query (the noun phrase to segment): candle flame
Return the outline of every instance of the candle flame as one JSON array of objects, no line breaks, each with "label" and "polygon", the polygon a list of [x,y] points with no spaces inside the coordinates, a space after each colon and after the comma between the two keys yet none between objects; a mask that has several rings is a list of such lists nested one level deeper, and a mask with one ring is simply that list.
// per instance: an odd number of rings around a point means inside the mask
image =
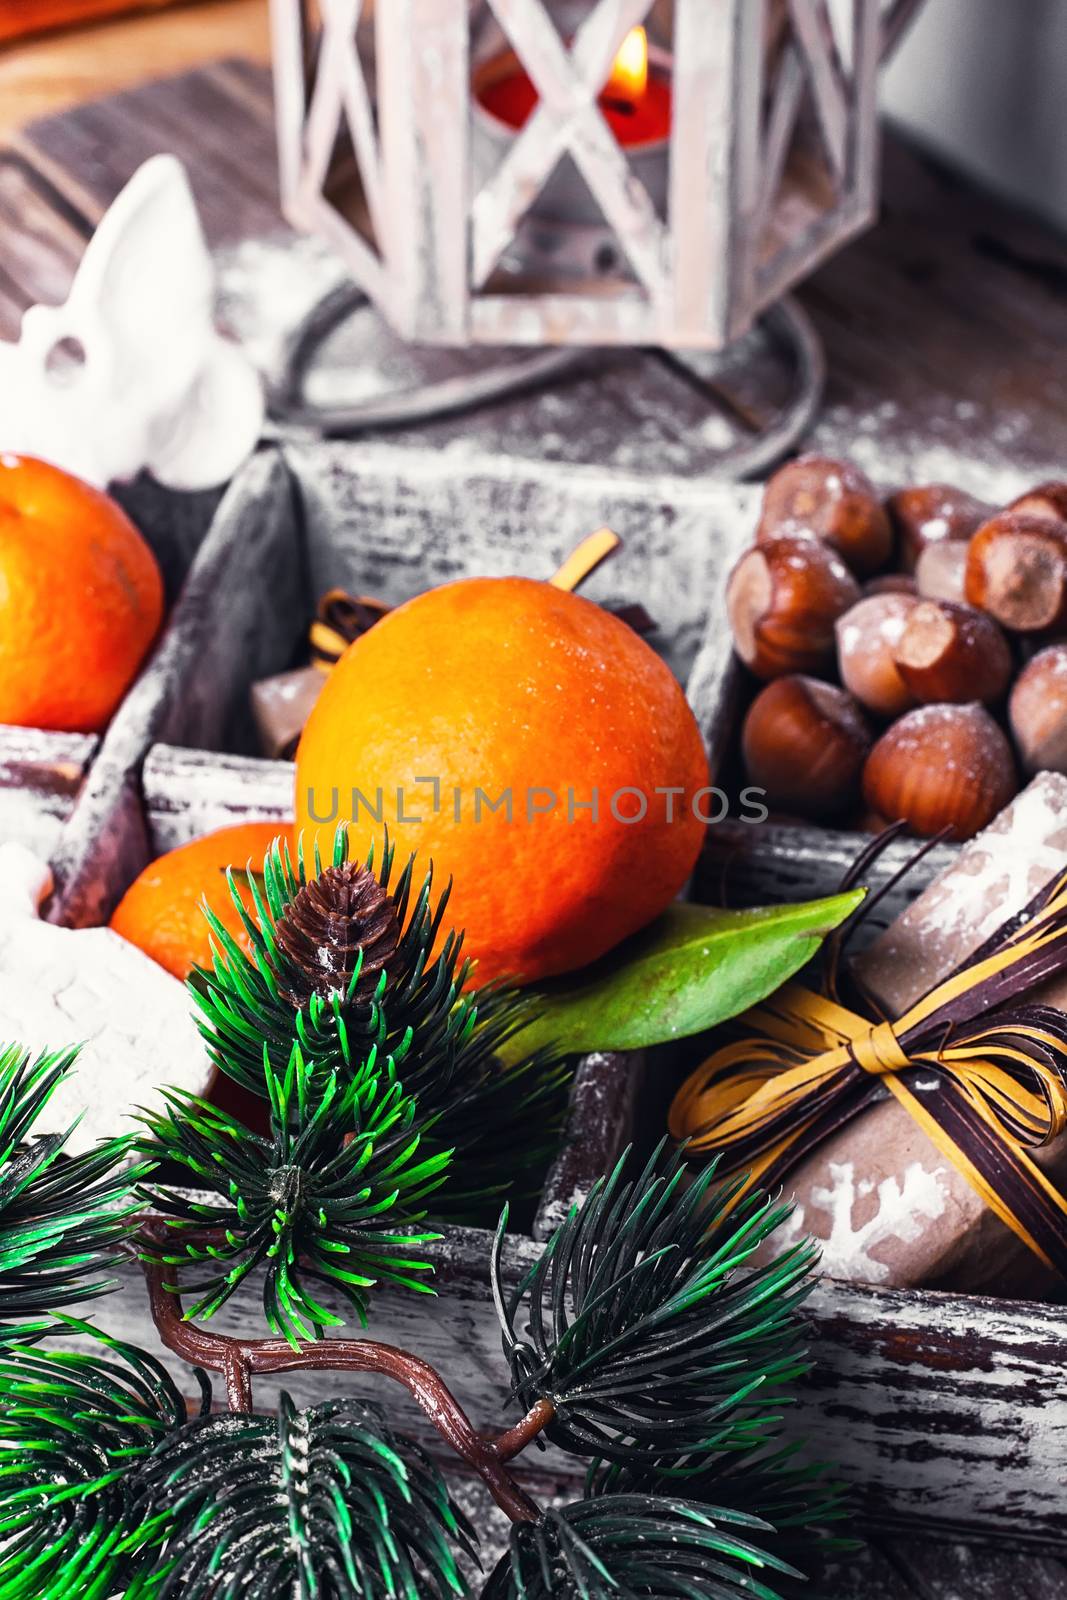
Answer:
[{"label": "candle flame", "polygon": [[646,92],[649,75],[649,58],[647,34],[645,28],[639,26],[632,29],[624,40],[615,59],[606,90],[609,95],[632,100],[638,100]]}]

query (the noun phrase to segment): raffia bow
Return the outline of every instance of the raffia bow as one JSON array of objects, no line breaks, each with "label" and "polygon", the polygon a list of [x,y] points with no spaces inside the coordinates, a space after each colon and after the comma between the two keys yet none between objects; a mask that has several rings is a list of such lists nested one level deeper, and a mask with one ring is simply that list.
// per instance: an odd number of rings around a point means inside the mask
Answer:
[{"label": "raffia bow", "polygon": [[721,1153],[723,1175],[744,1168],[751,1173],[741,1189],[779,1182],[818,1143],[880,1096],[884,1084],[990,1207],[1044,1262],[1067,1277],[1067,1200],[1027,1152],[1056,1138],[1067,1126],[1067,1015],[1047,1005],[1015,1005],[1020,996],[1067,966],[1067,872],[1049,885],[953,975],[942,981],[894,1022],[862,1016],[834,1000],[791,983],[741,1020],[751,1034],[718,1050],[686,1080],[670,1109],[670,1132],[693,1152]]}]

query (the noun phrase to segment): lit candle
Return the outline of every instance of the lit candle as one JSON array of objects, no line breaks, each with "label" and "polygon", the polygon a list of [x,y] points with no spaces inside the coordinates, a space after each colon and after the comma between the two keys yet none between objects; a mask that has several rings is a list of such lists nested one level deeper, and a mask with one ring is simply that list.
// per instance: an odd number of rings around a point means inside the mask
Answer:
[{"label": "lit candle", "polygon": [[[627,35],[615,59],[609,78],[599,96],[599,106],[619,143],[626,147],[638,147],[665,140],[669,136],[671,121],[671,88],[668,76],[650,69],[648,41],[644,27],[636,27]],[[538,93],[527,72],[510,53],[484,69],[477,90],[478,101],[490,115],[512,130],[522,129],[539,100]]]},{"label": "lit candle", "polygon": [[[672,113],[670,58],[662,51],[651,56],[645,28],[636,27],[625,37],[596,103],[661,216],[665,212]],[[538,91],[516,54],[507,49],[483,62],[474,75],[472,87],[476,117],[476,167],[484,180],[499,164],[501,151],[511,144],[540,101]],[[565,158],[538,196],[530,213],[537,218],[601,227],[602,218],[571,158]]]}]

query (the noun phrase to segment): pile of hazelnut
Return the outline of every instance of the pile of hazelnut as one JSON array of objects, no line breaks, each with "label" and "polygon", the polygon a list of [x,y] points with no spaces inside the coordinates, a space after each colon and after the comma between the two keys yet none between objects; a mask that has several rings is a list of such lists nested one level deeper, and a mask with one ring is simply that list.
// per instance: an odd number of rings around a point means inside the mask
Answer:
[{"label": "pile of hazelnut", "polygon": [[764,789],[772,811],[834,824],[876,828],[900,818],[915,835],[969,839],[995,816],[1019,789],[1019,772],[1067,771],[1067,482],[1041,484],[1000,511],[945,483],[901,489],[883,502],[865,474],[843,461],[807,455],[784,466],[766,486],[755,545],[742,556],[728,580],[727,605],[737,655],[762,684],[742,724],[742,755],[749,782]]}]

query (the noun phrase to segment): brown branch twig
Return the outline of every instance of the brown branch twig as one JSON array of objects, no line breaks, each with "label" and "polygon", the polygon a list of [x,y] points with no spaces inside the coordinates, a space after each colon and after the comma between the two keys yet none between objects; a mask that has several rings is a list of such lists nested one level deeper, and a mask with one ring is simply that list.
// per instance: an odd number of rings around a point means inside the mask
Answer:
[{"label": "brown branch twig", "polygon": [[[402,1349],[367,1339],[327,1339],[295,1348],[282,1339],[245,1340],[207,1331],[184,1319],[176,1268],[138,1253],[148,1290],[152,1318],[163,1344],[188,1364],[223,1374],[230,1411],[252,1411],[252,1376],[298,1370],[364,1371],[383,1375],[403,1385],[450,1448],[482,1479],[497,1505],[514,1522],[538,1521],[541,1512],[505,1465],[523,1451],[551,1421],[555,1411],[551,1401],[542,1398],[519,1423],[497,1436],[479,1434],[437,1371],[420,1358]],[[156,1249],[163,1243],[158,1227],[145,1225],[141,1235]]]}]

